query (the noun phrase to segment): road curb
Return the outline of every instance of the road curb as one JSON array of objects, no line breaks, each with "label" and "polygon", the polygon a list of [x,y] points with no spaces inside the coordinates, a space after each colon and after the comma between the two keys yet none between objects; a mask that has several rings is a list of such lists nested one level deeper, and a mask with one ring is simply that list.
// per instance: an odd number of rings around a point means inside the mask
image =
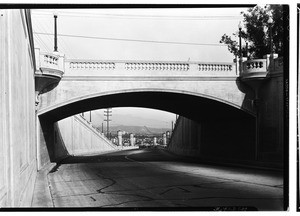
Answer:
[{"label": "road curb", "polygon": [[45,208],[54,207],[50,190],[49,185],[50,187],[47,176],[49,172],[55,168],[56,164],[54,163],[50,163],[47,165],[42,169],[37,172],[37,175],[34,190],[33,198],[32,202],[31,207],[36,208]]}]

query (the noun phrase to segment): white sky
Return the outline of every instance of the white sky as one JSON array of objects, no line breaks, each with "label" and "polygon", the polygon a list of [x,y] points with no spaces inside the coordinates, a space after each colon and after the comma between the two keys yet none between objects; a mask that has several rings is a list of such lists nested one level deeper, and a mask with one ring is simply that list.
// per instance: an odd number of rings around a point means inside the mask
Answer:
[{"label": "white sky", "polygon": [[[238,24],[242,17],[239,13],[246,8],[216,8],[180,9],[86,9],[47,10],[45,9],[33,10],[32,14],[33,26],[34,32],[53,34],[53,13],[58,13],[58,34],[84,36],[106,38],[173,42],[190,43],[193,45],[125,41],[115,40],[74,38],[70,37],[59,36],[58,41],[58,48],[60,52],[65,53],[67,58],[92,59],[115,60],[154,60],[179,61],[232,62],[233,56],[228,52],[227,47],[219,43],[221,36],[225,33],[230,35],[238,29]],[[46,51],[53,51],[53,35],[47,35],[35,34],[35,45]],[[198,45],[200,44],[212,44],[210,45]]]},{"label": "white sky", "polygon": [[[246,8],[202,8],[184,9],[180,8],[170,9],[152,9],[147,8],[143,9],[67,9],[63,10],[43,9],[32,10],[32,20],[34,33],[48,33],[53,34],[54,30],[54,13],[58,14],[58,34],[94,37],[99,37],[103,39],[98,39],[58,36],[58,50],[66,55],[66,58],[108,60],[144,60],[177,61],[226,62],[232,62],[233,56],[227,49],[227,47],[219,43],[222,35],[225,34],[231,35],[238,30],[238,24],[242,19],[240,12],[246,10]],[[148,121],[150,125],[146,126],[163,127],[170,124],[175,119],[175,115],[165,112],[138,108],[114,108],[114,124],[123,124],[123,121],[118,122],[116,117],[135,115],[135,122],[133,117],[131,123],[141,121],[140,124],[144,124],[145,116],[149,119],[157,119],[156,123]],[[40,48],[44,52],[53,52],[53,35],[34,34],[35,40],[35,47]],[[138,40],[172,42],[184,43],[185,44],[144,42],[129,41],[127,40]],[[100,123],[102,114],[98,115],[95,113],[93,119]],[[126,39],[127,41],[119,40],[120,39]],[[114,40],[106,40],[110,38]]]},{"label": "white sky", "polygon": [[[111,126],[123,125],[132,126],[144,126],[156,128],[167,128],[171,129],[172,125],[172,121],[175,122],[176,118],[175,114],[159,110],[141,108],[133,107],[122,107],[118,108],[111,108],[111,115],[113,115],[109,118],[113,121],[109,122]],[[106,122],[104,122],[105,117],[104,114],[104,109],[99,109],[101,110],[91,111],[93,125],[101,126],[102,122],[104,123],[104,126],[106,126]],[[86,119],[90,119],[90,112],[85,112]]]}]

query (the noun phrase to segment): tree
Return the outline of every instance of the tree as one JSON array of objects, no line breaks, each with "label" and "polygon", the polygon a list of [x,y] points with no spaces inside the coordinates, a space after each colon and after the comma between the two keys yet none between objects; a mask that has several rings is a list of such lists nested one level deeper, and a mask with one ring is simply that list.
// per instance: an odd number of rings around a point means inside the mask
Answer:
[{"label": "tree", "polygon": [[[241,33],[241,37],[244,41],[248,43],[247,51],[249,58],[261,58],[265,55],[271,53],[270,40],[270,28],[272,28],[273,48],[273,52],[279,54],[277,55],[282,56],[283,52],[283,34],[284,30],[283,23],[283,5],[268,5],[264,7],[256,6],[247,10],[246,12],[240,12],[243,16],[243,21],[245,29],[242,29]],[[219,42],[228,45],[228,50],[236,56],[239,56],[239,46],[238,42],[234,40],[228,35],[224,34]],[[244,57],[246,52],[246,47],[243,45],[242,51]],[[267,23],[270,17],[273,20],[271,24]],[[233,33],[235,37],[239,36],[239,32]]]}]

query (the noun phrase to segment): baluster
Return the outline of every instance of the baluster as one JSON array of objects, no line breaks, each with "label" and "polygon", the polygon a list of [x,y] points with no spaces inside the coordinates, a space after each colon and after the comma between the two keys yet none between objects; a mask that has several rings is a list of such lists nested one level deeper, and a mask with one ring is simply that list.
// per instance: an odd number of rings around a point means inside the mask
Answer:
[{"label": "baluster", "polygon": [[161,63],[159,63],[159,70],[163,70],[163,64]]}]

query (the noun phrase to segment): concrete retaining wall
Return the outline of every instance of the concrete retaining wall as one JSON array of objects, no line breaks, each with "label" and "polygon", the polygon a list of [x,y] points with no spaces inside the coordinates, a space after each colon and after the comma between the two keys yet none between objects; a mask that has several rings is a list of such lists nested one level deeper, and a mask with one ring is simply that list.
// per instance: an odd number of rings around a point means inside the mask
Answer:
[{"label": "concrete retaining wall", "polygon": [[[238,164],[248,164],[283,169],[284,132],[283,80],[282,72],[274,75],[268,80],[263,82],[259,91],[258,111],[258,123],[256,118],[246,118],[242,119],[238,117],[232,117],[230,121],[221,121],[217,120],[211,121],[206,120],[202,122],[196,122],[181,116],[177,120],[168,148],[171,151],[177,154],[191,157],[195,157],[201,160],[215,162],[226,162]],[[256,132],[256,124],[259,124],[259,130]],[[256,133],[258,133],[258,143],[256,140]]]},{"label": "concrete retaining wall", "polygon": [[35,106],[34,66],[34,58],[31,52],[31,47],[30,40],[32,36],[30,29],[31,24],[26,18],[25,10],[0,10],[0,101],[0,195],[0,207],[18,207],[31,206],[31,203],[36,175],[36,167]]},{"label": "concrete retaining wall", "polygon": [[93,154],[100,153],[117,150],[117,147],[114,145],[102,135],[94,128],[93,128],[91,124],[79,115],[78,116],[74,116],[64,119],[60,121],[55,124],[55,130],[54,128],[56,138],[55,143],[54,153],[56,158],[60,158],[66,155],[74,155]]},{"label": "concrete retaining wall", "polygon": [[182,156],[194,157],[200,160],[213,162],[238,161],[255,161],[255,123],[254,119],[250,118],[243,123],[243,120],[233,118],[231,122],[217,121],[218,120],[210,121],[196,122],[181,116],[178,119],[171,138],[168,148],[170,151]]},{"label": "concrete retaining wall", "polygon": [[[260,89],[259,94],[259,118],[260,130],[259,134],[260,140],[260,154],[259,156],[261,160],[266,161],[270,161],[283,162],[283,155],[284,145],[288,145],[288,143],[284,143],[284,104],[283,106],[284,99],[283,92],[284,88],[283,77],[283,72],[275,74],[272,74],[271,78],[263,83]],[[286,132],[287,137],[289,132]]]}]

